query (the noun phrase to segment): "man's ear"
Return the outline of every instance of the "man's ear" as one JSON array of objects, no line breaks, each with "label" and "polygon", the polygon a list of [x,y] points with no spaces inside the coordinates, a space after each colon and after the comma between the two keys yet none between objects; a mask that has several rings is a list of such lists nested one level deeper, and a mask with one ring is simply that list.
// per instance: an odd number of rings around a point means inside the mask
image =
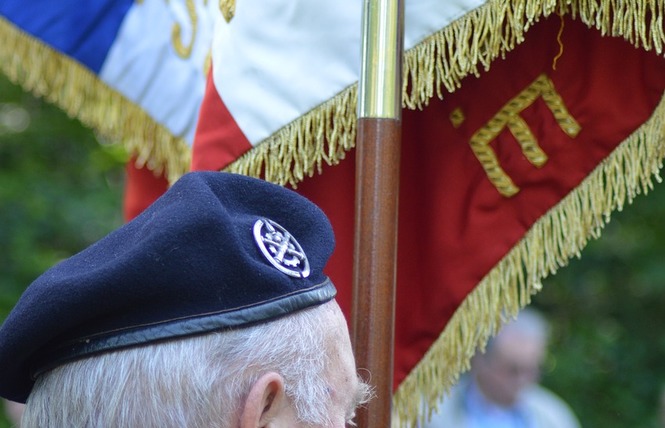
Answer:
[{"label": "man's ear", "polygon": [[280,374],[273,372],[268,372],[260,377],[252,386],[245,402],[240,420],[241,424],[241,428],[260,428],[268,426],[269,423],[276,421],[288,406],[284,388],[284,380]]}]

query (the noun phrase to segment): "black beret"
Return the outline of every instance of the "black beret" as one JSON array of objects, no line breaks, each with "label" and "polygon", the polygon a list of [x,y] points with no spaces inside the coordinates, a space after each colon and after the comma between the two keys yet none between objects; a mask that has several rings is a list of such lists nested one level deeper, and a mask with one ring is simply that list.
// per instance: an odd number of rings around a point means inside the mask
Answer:
[{"label": "black beret", "polygon": [[213,172],[193,172],[185,175],[142,214],[83,251],[49,269],[29,286],[0,329],[0,395],[15,401],[26,401],[37,375],[58,365],[90,355],[153,342],[264,322],[333,299],[336,290],[322,270],[334,248],[334,236],[329,222],[321,210],[305,198],[285,188],[241,175]]}]

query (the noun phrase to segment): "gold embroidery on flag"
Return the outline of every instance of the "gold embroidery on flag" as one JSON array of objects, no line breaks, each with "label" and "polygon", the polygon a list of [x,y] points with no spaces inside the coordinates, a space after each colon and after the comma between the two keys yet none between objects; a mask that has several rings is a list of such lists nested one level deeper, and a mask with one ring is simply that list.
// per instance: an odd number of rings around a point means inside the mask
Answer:
[{"label": "gold embroidery on flag", "polygon": [[463,110],[459,107],[457,107],[450,113],[449,118],[454,128],[459,128],[465,120],[466,119]]},{"label": "gold embroidery on flag", "polygon": [[210,70],[212,63],[212,52],[210,51],[207,52],[204,62],[204,68],[203,66],[204,75],[207,76]]},{"label": "gold embroidery on flag", "polygon": [[506,173],[500,165],[495,153],[489,144],[507,127],[519,144],[524,155],[531,164],[539,168],[545,165],[548,159],[547,154],[543,151],[528,125],[519,114],[533,103],[538,97],[542,98],[563,131],[573,139],[581,129],[579,124],[568,111],[561,97],[557,92],[551,80],[545,74],[541,74],[534,82],[512,99],[484,126],[474,133],[469,143],[491,182],[504,197],[511,197],[519,192],[519,188]]},{"label": "gold embroidery on flag", "polygon": [[220,10],[224,18],[227,23],[231,21],[235,13],[235,0],[220,0],[219,5]]},{"label": "gold embroidery on flag", "polygon": [[172,28],[172,43],[175,51],[181,58],[185,59],[190,58],[195,41],[198,28],[198,18],[195,5],[193,0],[186,0],[186,6],[192,30],[192,34],[190,42],[186,45],[182,42],[182,28],[180,23],[175,23]]}]

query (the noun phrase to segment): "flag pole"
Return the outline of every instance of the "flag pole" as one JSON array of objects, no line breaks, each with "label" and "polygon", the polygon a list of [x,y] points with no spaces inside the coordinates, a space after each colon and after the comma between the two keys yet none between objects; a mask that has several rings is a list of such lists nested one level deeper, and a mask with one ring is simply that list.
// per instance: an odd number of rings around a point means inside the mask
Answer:
[{"label": "flag pole", "polygon": [[375,388],[376,398],[357,414],[358,427],[367,428],[385,428],[390,426],[393,382],[394,324],[396,276],[399,180],[401,140],[401,103],[403,32],[403,0],[365,0],[363,8],[362,57],[358,96],[358,127],[356,157],[356,185],[352,323],[354,348],[358,367],[370,370],[366,380]]}]

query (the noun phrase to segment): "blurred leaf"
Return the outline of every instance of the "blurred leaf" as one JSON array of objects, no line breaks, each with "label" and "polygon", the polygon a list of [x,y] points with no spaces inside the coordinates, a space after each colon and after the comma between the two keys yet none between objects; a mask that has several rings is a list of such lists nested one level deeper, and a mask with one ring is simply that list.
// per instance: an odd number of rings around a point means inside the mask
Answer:
[{"label": "blurred leaf", "polygon": [[[0,241],[3,247],[0,253],[0,321],[4,320],[26,286],[53,264],[78,252],[120,225],[122,221],[122,197],[124,185],[124,165],[128,156],[119,145],[100,145],[93,133],[58,109],[30,96],[0,76]],[[11,426],[0,412],[0,428]]]},{"label": "blurred leaf", "polygon": [[[127,157],[119,146],[99,144],[93,133],[58,109],[30,96],[3,78],[0,82],[0,208],[0,240],[4,247],[0,255],[0,320],[4,319],[24,288],[46,269],[62,259],[70,256],[97,240],[122,223],[122,195],[124,184],[124,163]],[[27,126],[19,127],[5,126],[13,120],[26,122]]]},{"label": "blurred leaf", "polygon": [[665,337],[660,333],[665,321],[665,213],[665,185],[658,184],[652,192],[638,197],[633,204],[614,214],[599,240],[592,241],[583,252],[580,260],[572,260],[570,264],[545,281],[543,291],[535,297],[534,304],[549,316],[553,323],[552,354],[556,364],[555,368],[544,373],[543,383],[561,395],[573,407],[584,427],[624,427],[655,428],[659,397],[665,381]]}]

